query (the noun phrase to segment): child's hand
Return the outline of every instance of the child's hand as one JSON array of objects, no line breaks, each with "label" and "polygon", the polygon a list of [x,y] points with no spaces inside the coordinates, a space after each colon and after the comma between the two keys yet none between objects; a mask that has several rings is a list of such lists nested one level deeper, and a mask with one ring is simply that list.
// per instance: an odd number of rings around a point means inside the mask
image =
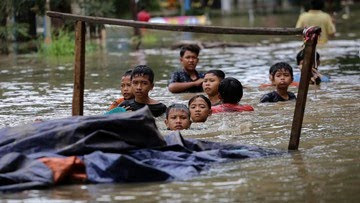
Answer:
[{"label": "child's hand", "polygon": [[194,85],[197,86],[201,86],[204,80],[205,79],[201,78],[199,79],[195,81],[194,80]]},{"label": "child's hand", "polygon": [[310,84],[317,84],[317,85],[319,84],[321,80],[320,81],[321,75],[316,68],[312,68],[312,76],[310,82]]},{"label": "child's hand", "polygon": [[131,107],[129,106],[123,106],[123,108],[127,111],[132,111]]}]

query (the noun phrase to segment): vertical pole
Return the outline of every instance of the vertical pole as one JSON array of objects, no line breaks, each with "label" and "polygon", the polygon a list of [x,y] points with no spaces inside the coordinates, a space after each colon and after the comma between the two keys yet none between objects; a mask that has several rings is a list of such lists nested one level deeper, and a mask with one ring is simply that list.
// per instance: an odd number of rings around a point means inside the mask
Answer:
[{"label": "vertical pole", "polygon": [[[44,41],[46,45],[50,44],[51,42],[51,20],[49,16],[45,16],[44,25],[44,39],[45,37]],[[45,7],[47,11],[50,11],[50,0],[46,0],[46,5]]]},{"label": "vertical pole", "polygon": [[[137,21],[137,14],[138,10],[137,7],[136,0],[130,0],[130,7],[132,15],[132,19],[135,21]],[[135,36],[139,36],[141,35],[140,30],[140,29],[135,27],[134,30],[134,34]]]},{"label": "vertical pole", "polygon": [[296,103],[292,126],[289,144],[288,147],[289,150],[297,150],[299,145],[301,130],[306,102],[308,89],[311,76],[312,69],[314,62],[315,58],[316,46],[318,37],[322,28],[316,27],[306,33],[307,37],[305,42],[303,66],[301,72],[300,84],[299,86]]},{"label": "vertical pole", "polygon": [[74,116],[79,115],[83,115],[84,88],[85,68],[85,22],[81,21],[76,21],[75,30],[75,55],[74,76],[74,87],[72,105],[72,115]]}]

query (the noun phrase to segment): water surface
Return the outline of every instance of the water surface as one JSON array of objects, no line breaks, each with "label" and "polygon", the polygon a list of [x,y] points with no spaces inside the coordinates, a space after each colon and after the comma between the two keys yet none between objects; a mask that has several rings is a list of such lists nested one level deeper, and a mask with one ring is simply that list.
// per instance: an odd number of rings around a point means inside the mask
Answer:
[{"label": "water surface", "polygon": [[[331,77],[331,82],[322,84],[318,87],[311,86],[308,95],[299,151],[278,157],[242,160],[226,164],[216,165],[211,169],[192,179],[183,181],[129,184],[75,185],[58,187],[42,190],[30,190],[12,194],[1,194],[2,200],[48,201],[58,201],[62,202],[95,200],[100,201],[134,201],[143,202],[164,201],[186,202],[273,201],[282,201],[311,202],[326,201],[337,202],[341,201],[354,202],[360,200],[360,138],[359,134],[360,108],[360,80],[359,39],[331,40],[328,46],[318,49],[321,56],[320,72]],[[295,55],[300,50],[301,42],[292,40],[281,43],[262,43],[255,47],[202,49],[198,69],[204,71],[220,68],[229,76],[239,79],[245,87],[241,103],[253,105],[255,112],[214,115],[204,124],[193,124],[191,129],[181,132],[185,137],[237,144],[244,144],[287,150],[295,103],[290,102],[271,104],[258,104],[260,97],[272,89],[259,89],[259,85],[267,82],[269,65],[282,61],[287,61],[294,67],[296,74]],[[9,127],[33,122],[37,118],[46,120],[67,117],[71,115],[73,68],[73,59],[46,59],[31,54],[18,56],[0,57],[0,127]],[[137,64],[145,63],[154,69],[156,84],[150,96],[168,105],[174,102],[186,103],[193,94],[170,94],[165,87],[170,74],[179,67],[178,51],[164,48],[120,52],[116,49],[87,56],[86,61],[85,98],[84,115],[96,115],[104,113],[111,102],[120,96],[119,85],[122,73]],[[163,118],[158,118],[157,123],[161,131],[166,134]],[[298,92],[293,86],[289,91]]]}]

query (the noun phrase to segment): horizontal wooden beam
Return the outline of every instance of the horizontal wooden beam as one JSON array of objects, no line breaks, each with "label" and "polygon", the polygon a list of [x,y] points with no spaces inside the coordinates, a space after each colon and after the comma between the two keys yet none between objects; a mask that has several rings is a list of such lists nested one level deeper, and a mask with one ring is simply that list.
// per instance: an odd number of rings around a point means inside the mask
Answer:
[{"label": "horizontal wooden beam", "polygon": [[203,33],[222,34],[233,34],[256,35],[301,35],[304,30],[301,28],[277,28],[255,27],[251,28],[235,27],[210,26],[192,25],[179,25],[165,24],[142,22],[138,21],[128,20],[109,18],[86,16],[78,15],[67,13],[63,13],[50,11],[46,11],[48,16],[54,18],[59,18],[65,20],[81,21],[98,24],[103,24],[125,26],[137,28],[144,28],[151,29],[172,31],[191,32]]}]

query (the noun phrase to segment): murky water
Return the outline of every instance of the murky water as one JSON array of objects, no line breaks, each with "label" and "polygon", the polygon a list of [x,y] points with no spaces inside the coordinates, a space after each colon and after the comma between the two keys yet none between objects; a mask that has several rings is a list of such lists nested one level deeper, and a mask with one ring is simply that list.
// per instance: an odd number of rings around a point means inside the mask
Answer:
[{"label": "murky water", "polygon": [[[192,179],[184,181],[137,184],[75,185],[57,187],[45,190],[31,190],[13,194],[2,194],[1,199],[6,200],[22,199],[29,201],[50,200],[63,202],[95,200],[100,201],[127,201],[150,202],[157,201],[168,202],[230,202],[249,201],[253,202],[276,201],[316,202],[339,201],[354,202],[360,200],[360,141],[359,128],[360,114],[360,64],[359,55],[360,39],[330,41],[329,45],[318,50],[321,55],[320,71],[331,77],[331,83],[324,83],[319,87],[310,87],[303,126],[299,151],[279,157],[243,160],[226,164],[216,165],[210,170]],[[246,144],[287,150],[295,103],[259,104],[260,96],[271,90],[257,88],[262,83],[266,83],[269,66],[277,61],[287,61],[295,68],[295,56],[301,45],[299,41],[280,42],[244,48],[219,48],[202,50],[198,69],[202,71],[220,68],[229,76],[237,77],[245,87],[241,103],[254,105],[255,112],[236,114],[214,115],[204,124],[193,124],[191,129],[181,132],[187,137],[230,143]],[[66,117],[71,115],[73,59],[54,60],[38,58],[34,55],[23,55],[6,57],[0,55],[0,127],[14,126],[33,122],[36,118],[51,119]],[[84,115],[94,115],[104,113],[111,102],[120,96],[119,81],[123,72],[136,64],[145,62],[154,69],[156,86],[150,95],[168,105],[174,102],[187,102],[192,94],[170,94],[166,88],[167,80],[172,71],[179,67],[178,50],[160,49],[147,49],[137,52],[125,52],[111,51],[86,58],[85,102]],[[167,134],[162,117],[157,122],[162,132]],[[289,90],[297,92],[296,87]]]}]

